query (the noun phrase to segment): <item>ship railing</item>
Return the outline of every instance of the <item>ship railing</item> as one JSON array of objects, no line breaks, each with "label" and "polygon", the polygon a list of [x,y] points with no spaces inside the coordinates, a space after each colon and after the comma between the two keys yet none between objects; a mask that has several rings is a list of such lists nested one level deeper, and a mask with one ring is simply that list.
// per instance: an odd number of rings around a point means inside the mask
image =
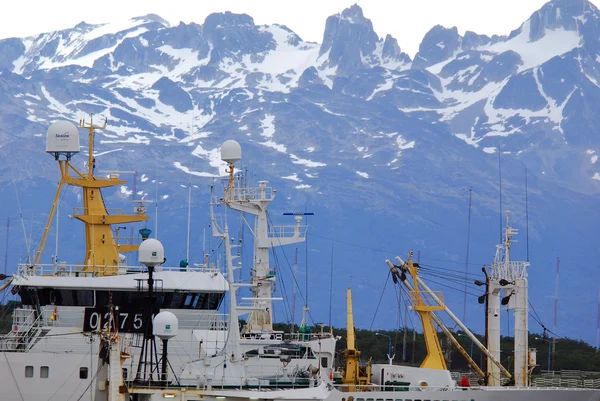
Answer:
[{"label": "ship railing", "polygon": [[[364,392],[365,396],[362,401],[368,400],[371,401],[373,397],[368,396],[369,392],[385,391],[386,392],[395,391],[400,392],[405,391],[424,390],[426,389],[432,391],[447,391],[459,388],[446,385],[447,386],[437,386],[427,385],[427,387],[421,387],[416,384],[398,385],[381,385],[377,384],[359,385],[334,384],[334,387],[343,392],[349,391],[351,387],[355,387],[355,391]],[[356,400],[361,401],[361,397]]]},{"label": "ship railing", "polygon": [[510,261],[508,266],[503,262],[492,262],[491,267],[491,271],[490,276],[492,280],[504,279],[508,281],[513,281],[517,279],[524,278],[526,277],[526,270],[530,263],[525,261]]},{"label": "ship railing", "polygon": [[[322,380],[317,373],[314,373],[312,378],[308,370],[310,365],[292,365],[291,363],[285,367],[280,364],[276,365],[267,366],[263,363],[246,363],[245,367],[248,378],[248,385],[260,389],[263,387],[268,388],[276,387],[293,388],[305,388],[311,386],[319,386]],[[319,367],[319,361],[316,359],[300,359],[304,362],[312,361],[312,366],[316,372]]]},{"label": "ship railing", "polygon": [[196,310],[167,309],[176,315],[179,323],[179,328],[185,329],[202,330],[224,331],[228,329],[229,317],[227,314],[201,313]]},{"label": "ship railing", "polygon": [[[234,200],[237,201],[271,200],[273,199],[276,191],[270,187],[259,188],[261,187],[253,187],[251,188],[234,188]],[[227,196],[230,196],[228,187],[225,190],[225,199],[231,199]]]},{"label": "ship railing", "polygon": [[282,225],[280,226],[270,226],[269,228],[268,237],[276,239],[277,238],[292,238],[296,237],[301,238],[305,238],[306,236],[307,226],[305,225],[297,226],[299,225]]},{"label": "ship railing", "polygon": [[[106,272],[107,269],[113,268],[113,266],[74,264],[68,264],[65,262],[60,262],[55,264],[40,264],[36,265],[26,264],[19,264],[17,268],[17,274],[25,277],[34,276],[50,276],[73,277],[95,277]],[[181,272],[201,272],[215,274],[219,274],[220,270],[213,267],[196,266],[178,267],[158,266],[154,271]],[[147,268],[143,266],[136,266],[118,265],[118,275],[129,274],[143,273],[147,272]]]},{"label": "ship railing", "polygon": [[[364,392],[365,398],[356,398],[357,401],[371,400],[376,397],[368,397],[369,392],[386,391],[398,391],[398,392],[410,390],[422,390],[446,392],[447,391],[463,391],[465,388],[458,386],[453,387],[449,386],[435,386],[429,385],[425,388],[420,386],[411,384],[403,386],[404,385],[380,385],[376,384],[362,385],[354,385],[334,384],[333,386],[341,391],[348,391],[351,386],[356,388],[356,391]],[[545,391],[549,389],[557,389],[575,391],[582,391],[586,389],[578,388],[550,387],[524,387],[502,386],[495,387],[485,386],[480,387],[469,387],[468,389],[472,391],[530,391],[534,392],[539,391]]]},{"label": "ship railing", "polygon": [[42,319],[41,314],[38,314],[35,309],[25,308],[18,308],[13,311],[13,324],[10,332],[0,340],[0,350],[5,351],[12,351],[27,352],[31,347],[32,343],[32,339],[36,338],[41,330],[41,326],[40,322]]},{"label": "ship railing", "polygon": [[304,342],[315,340],[319,340],[333,337],[331,333],[327,332],[319,332],[315,333],[285,333],[284,336],[285,340]]}]

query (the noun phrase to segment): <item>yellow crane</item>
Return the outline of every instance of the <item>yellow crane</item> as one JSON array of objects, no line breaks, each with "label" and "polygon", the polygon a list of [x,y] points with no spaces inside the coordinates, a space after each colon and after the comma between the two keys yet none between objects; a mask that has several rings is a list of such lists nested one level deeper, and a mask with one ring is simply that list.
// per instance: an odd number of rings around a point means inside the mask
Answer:
[{"label": "yellow crane", "polygon": [[[351,289],[348,286],[347,293],[347,348],[342,351],[345,361],[342,379],[342,383],[346,386],[348,391],[357,391],[356,386],[364,386],[370,384],[371,374],[371,360],[361,366],[360,363],[360,351],[356,349],[355,338],[355,332],[353,320],[352,301]],[[363,387],[358,389],[359,391],[365,387]]]}]

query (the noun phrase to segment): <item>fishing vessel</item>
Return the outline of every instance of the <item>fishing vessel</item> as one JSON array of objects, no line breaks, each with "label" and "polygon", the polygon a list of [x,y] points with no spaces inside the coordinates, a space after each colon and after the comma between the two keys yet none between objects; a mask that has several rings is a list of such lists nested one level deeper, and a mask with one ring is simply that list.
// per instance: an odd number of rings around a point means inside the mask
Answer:
[{"label": "fishing vessel", "polygon": [[[21,299],[21,306],[14,310],[12,330],[0,338],[0,374],[2,378],[3,400],[139,400],[173,398],[175,394],[186,399],[282,399],[324,399],[327,395],[322,378],[332,372],[335,340],[330,333],[305,333],[285,338],[284,333],[273,330],[271,310],[273,277],[268,257],[270,248],[305,240],[300,217],[292,227],[267,227],[267,204],[273,200],[275,193],[264,181],[252,189],[234,187],[234,159],[241,157],[239,145],[233,142],[223,149],[230,166],[230,177],[224,196],[217,203],[255,216],[255,255],[251,282],[234,282],[234,258],[226,224],[219,232],[214,215],[213,234],[223,240],[227,263],[225,271],[207,262],[189,266],[168,267],[158,255],[163,253],[147,228],[142,228],[135,240],[119,237],[120,225],[148,221],[145,201],[135,201],[133,215],[106,206],[101,190],[125,184],[116,172],[103,177],[95,174],[94,131],[107,127],[95,125],[91,118],[89,122],[82,120],[78,127],[69,122],[59,121],[48,129],[46,151],[58,162],[61,178],[39,246],[32,261],[19,265],[16,273],[5,282],[1,289],[9,289]],[[85,246],[82,263],[71,264],[54,259],[52,264],[41,263],[45,244],[57,209],[61,191],[68,184],[82,189],[83,207],[75,209],[72,216],[84,224]],[[80,150],[79,129],[87,130],[89,141],[86,170],[78,169],[72,159]],[[124,253],[138,251],[141,244],[140,262],[152,260],[145,265],[126,266]],[[167,318],[169,329],[155,334],[153,319],[159,315]],[[248,287],[252,295],[238,304],[235,288]],[[251,312],[247,325],[240,330],[237,317]],[[226,294],[230,294],[228,314],[223,313]],[[152,256],[143,256],[144,247]]]},{"label": "fishing vessel", "polygon": [[[509,226],[507,213],[504,241],[497,248],[494,261],[491,265],[491,274],[487,275],[486,294],[488,305],[487,319],[488,343],[483,345],[450,310],[444,302],[441,292],[432,291],[420,277],[418,263],[413,263],[411,251],[406,261],[396,256],[397,264],[386,261],[394,282],[406,288],[410,296],[413,309],[420,317],[427,353],[420,367],[385,364],[360,363],[360,353],[355,347],[351,292],[349,288],[347,298],[348,307],[347,321],[348,339],[343,374],[340,381],[335,384],[327,401],[414,401],[418,400],[441,401],[565,401],[600,401],[600,389],[559,388],[543,388],[531,387],[531,374],[536,365],[536,349],[528,349],[528,289],[527,274],[528,262],[512,261],[510,255],[512,237],[517,234],[517,230]],[[448,371],[436,329],[436,325],[445,333],[480,377],[480,386],[460,386]],[[501,305],[513,310],[515,323],[514,368],[511,374],[500,362],[500,315]],[[440,313],[446,313],[487,357],[487,366],[485,372],[472,360],[440,318]]]}]

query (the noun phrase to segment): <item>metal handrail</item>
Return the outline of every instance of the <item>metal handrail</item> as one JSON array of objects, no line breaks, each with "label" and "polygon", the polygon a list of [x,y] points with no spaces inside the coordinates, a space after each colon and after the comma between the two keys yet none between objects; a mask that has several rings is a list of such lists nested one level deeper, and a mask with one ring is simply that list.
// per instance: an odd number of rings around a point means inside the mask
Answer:
[{"label": "metal handrail", "polygon": [[[108,268],[108,266],[98,265],[68,264],[62,262],[55,264],[39,264],[35,266],[30,264],[19,264],[17,267],[17,275],[28,277],[31,276],[45,276],[52,275],[61,276],[90,277],[94,276]],[[183,272],[188,272],[221,273],[219,269],[208,267],[195,267],[189,266],[185,268],[161,266],[154,271]],[[131,274],[147,272],[147,267],[139,266],[118,265],[119,274]]]}]

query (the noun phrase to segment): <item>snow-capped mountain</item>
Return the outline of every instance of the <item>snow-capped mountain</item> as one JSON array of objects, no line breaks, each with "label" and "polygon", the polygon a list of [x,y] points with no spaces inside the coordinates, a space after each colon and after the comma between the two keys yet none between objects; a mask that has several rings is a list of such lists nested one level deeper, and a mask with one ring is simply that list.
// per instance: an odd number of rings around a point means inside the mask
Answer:
[{"label": "snow-capped mountain", "polygon": [[[207,186],[224,173],[218,146],[231,137],[242,143],[249,180],[268,179],[280,191],[272,211],[315,210],[309,244],[309,278],[315,318],[325,320],[329,289],[329,268],[332,243],[335,249],[335,272],[344,272],[334,286],[335,298],[343,297],[341,289],[351,284],[358,299],[374,307],[358,311],[359,325],[370,324],[387,272],[383,260],[413,249],[421,251],[422,263],[464,272],[469,188],[473,187],[470,272],[478,275],[483,264],[490,262],[500,235],[498,165],[502,165],[502,210],[511,210],[511,222],[521,230],[520,243],[514,246],[517,260],[530,254],[532,304],[548,322],[553,308],[545,298],[555,279],[548,273],[559,256],[563,272],[579,279],[561,281],[561,333],[592,341],[595,332],[588,323],[595,320],[594,307],[574,312],[576,305],[596,303],[600,191],[600,138],[595,130],[600,124],[600,11],[588,1],[551,0],[508,36],[486,36],[467,31],[462,37],[456,28],[433,27],[424,37],[414,61],[400,49],[402,38],[380,37],[357,4],[327,19],[322,44],[306,42],[284,25],[257,26],[250,16],[226,13],[209,15],[203,23],[172,26],[155,14],[103,25],[79,24],[72,29],[0,41],[0,143],[1,216],[25,216],[26,233],[35,245],[51,202],[57,174],[52,159],[43,157],[45,129],[58,118],[78,121],[83,111],[108,118],[108,128],[98,133],[96,157],[103,169],[137,170],[136,197],[159,200],[159,236],[173,261],[185,255],[185,227],[188,179],[194,177],[194,257],[201,258],[201,232],[207,221]],[[61,256],[77,258],[78,226],[61,217],[61,227],[70,227],[61,237]],[[23,236],[12,224],[10,258],[13,262],[26,253]],[[108,196],[108,202],[125,203],[135,190],[131,184]],[[66,216],[78,200],[74,191],[66,193],[60,216]],[[478,327],[482,311],[471,301],[468,324]],[[448,303],[460,309],[463,295],[446,288]],[[394,307],[378,315],[375,323],[389,328]],[[527,168],[529,210],[526,214],[524,182]],[[282,258],[278,258],[282,277],[290,274]],[[343,311],[343,302],[337,302],[333,310]],[[388,288],[387,302],[396,303]],[[445,284],[462,290],[464,284]],[[276,318],[286,320],[283,308]]]}]

